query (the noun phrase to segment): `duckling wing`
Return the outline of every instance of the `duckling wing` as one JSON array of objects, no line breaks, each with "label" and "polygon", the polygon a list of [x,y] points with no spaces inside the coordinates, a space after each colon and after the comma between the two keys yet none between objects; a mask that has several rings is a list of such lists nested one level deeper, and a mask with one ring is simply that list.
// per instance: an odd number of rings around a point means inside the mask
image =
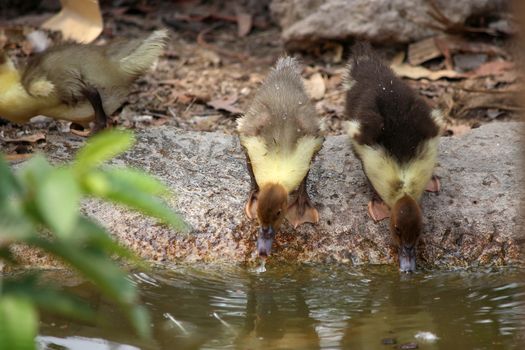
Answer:
[{"label": "duckling wing", "polygon": [[49,97],[53,94],[60,100],[68,104],[72,104],[84,99],[82,90],[85,86],[85,79],[90,77],[84,71],[93,65],[96,65],[100,72],[100,67],[104,67],[104,57],[99,48],[87,45],[71,44],[63,44],[51,48],[44,52],[33,57],[27,64],[22,74],[21,80],[22,84],[30,95],[42,97]]},{"label": "duckling wing", "polygon": [[53,93],[54,93],[56,89],[55,84],[49,80],[44,77],[41,77],[29,82],[27,86],[25,87],[28,93],[33,96],[38,97],[49,97]]}]

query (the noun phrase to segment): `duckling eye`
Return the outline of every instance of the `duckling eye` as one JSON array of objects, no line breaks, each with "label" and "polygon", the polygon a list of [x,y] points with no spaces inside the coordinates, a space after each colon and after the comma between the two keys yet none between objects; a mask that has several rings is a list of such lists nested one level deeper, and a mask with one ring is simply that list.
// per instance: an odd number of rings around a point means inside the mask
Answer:
[{"label": "duckling eye", "polygon": [[280,209],[276,212],[277,216],[281,215],[282,209]]}]

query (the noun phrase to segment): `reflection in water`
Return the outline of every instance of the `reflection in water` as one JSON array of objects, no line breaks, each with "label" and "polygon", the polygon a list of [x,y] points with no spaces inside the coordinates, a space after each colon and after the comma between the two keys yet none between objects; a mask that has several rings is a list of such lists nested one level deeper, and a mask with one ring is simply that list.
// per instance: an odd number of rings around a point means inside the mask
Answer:
[{"label": "reflection in water", "polygon": [[[70,288],[88,298],[94,307],[104,314],[105,325],[95,325],[78,322],[71,323],[48,315],[44,318],[38,343],[41,349],[317,349],[386,349],[392,346],[381,345],[384,338],[395,339],[398,343],[417,342],[420,349],[522,349],[525,326],[525,306],[522,301],[525,294],[521,271],[511,270],[500,272],[438,272],[401,275],[392,267],[359,269],[342,266],[269,266],[267,272],[259,274],[240,268],[210,267],[177,267],[169,271],[157,271],[153,274],[136,273],[129,276],[140,287],[144,301],[150,309],[154,328],[154,339],[147,343],[136,339],[120,313],[111,305],[94,294],[86,282]],[[414,336],[427,332],[439,338],[430,342]]]},{"label": "reflection in water", "polygon": [[236,343],[237,348],[248,349],[300,349],[319,348],[319,338],[315,330],[315,321],[310,318],[310,311],[306,303],[303,290],[308,283],[310,273],[306,270],[300,274],[301,280],[287,274],[271,273],[252,275],[248,277],[247,289],[248,291],[246,308],[245,325],[241,334]]},{"label": "reflection in water", "polygon": [[61,349],[91,350],[140,350],[136,347],[123,344],[118,344],[102,339],[78,337],[69,337],[61,338],[46,336],[39,336],[37,339],[37,343],[40,348]]}]

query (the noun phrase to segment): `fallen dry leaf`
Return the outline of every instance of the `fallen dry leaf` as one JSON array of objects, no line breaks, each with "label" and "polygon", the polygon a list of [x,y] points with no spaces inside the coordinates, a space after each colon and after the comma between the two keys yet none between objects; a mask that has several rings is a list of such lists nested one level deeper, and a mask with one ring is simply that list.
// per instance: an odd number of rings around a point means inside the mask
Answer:
[{"label": "fallen dry leaf", "polygon": [[456,125],[448,125],[446,129],[450,134],[450,135],[459,136],[465,135],[471,131],[471,126],[463,124],[460,124]]},{"label": "fallen dry leaf", "polygon": [[447,69],[443,70],[433,71],[423,67],[419,66],[413,66],[409,64],[401,64],[399,65],[392,65],[391,68],[398,76],[416,80],[423,79],[427,79],[433,81],[445,78],[452,79],[460,79],[465,77],[465,74],[459,73],[453,70],[449,70]]},{"label": "fallen dry leaf", "polygon": [[314,73],[310,78],[304,81],[306,90],[311,99],[315,100],[319,100],[323,98],[326,91],[326,87],[324,79],[320,73]]},{"label": "fallen dry leaf", "polygon": [[30,135],[24,135],[19,137],[13,138],[4,138],[3,141],[8,142],[25,142],[34,143],[46,139],[46,135],[41,132],[40,132]]},{"label": "fallen dry leaf", "polygon": [[447,69],[443,70],[433,71],[421,66],[414,66],[410,64],[404,62],[405,55],[404,52],[400,52],[392,59],[391,64],[391,68],[398,76],[416,80],[422,79],[426,79],[434,81],[444,78],[462,78],[466,75]]},{"label": "fallen dry leaf", "polygon": [[514,63],[507,61],[492,61],[479,66],[477,69],[470,73],[471,76],[480,77],[503,74],[506,71],[512,70],[514,67]]},{"label": "fallen dry leaf", "polygon": [[181,92],[174,90],[171,93],[169,100],[172,102],[169,104],[176,102],[186,105],[191,103],[193,102],[202,103],[206,103],[210,100],[210,96],[206,94],[197,92],[198,93],[182,92]]},{"label": "fallen dry leaf", "polygon": [[216,67],[220,65],[221,61],[221,59],[219,55],[215,52],[210,49],[204,48],[199,48],[199,49],[195,51],[195,55],[194,58],[197,59],[201,60],[204,64],[206,66],[211,66]]},{"label": "fallen dry leaf", "polygon": [[86,137],[90,136],[91,132],[91,130],[87,129],[83,130],[79,130],[75,129],[71,128],[73,129],[70,129],[70,133],[71,133],[78,136],[82,137]]},{"label": "fallen dry leaf", "polygon": [[217,124],[223,117],[220,115],[210,115],[208,116],[196,116],[192,118],[193,125],[195,126],[196,130],[203,131],[210,131],[214,128],[212,127]]},{"label": "fallen dry leaf", "polygon": [[34,153],[24,153],[18,154],[14,153],[16,154],[8,154],[4,155],[4,159],[8,161],[18,161],[27,159],[34,155],[32,154]]},{"label": "fallen dry leaf", "polygon": [[223,110],[233,114],[239,114],[243,113],[243,111],[232,105],[237,101],[238,97],[236,93],[233,95],[228,97],[217,99],[207,102],[207,105],[217,110]]},{"label": "fallen dry leaf", "polygon": [[335,63],[339,63],[342,62],[343,59],[344,49],[343,45],[339,44],[336,44],[334,50],[333,62]]},{"label": "fallen dry leaf", "polygon": [[160,126],[165,124],[169,121],[168,118],[164,117],[160,117],[156,118],[153,118],[150,123],[151,125],[156,126]]},{"label": "fallen dry leaf", "polygon": [[251,30],[252,26],[252,15],[247,13],[239,12],[237,15],[238,35],[239,37],[243,37],[247,35]]},{"label": "fallen dry leaf", "polygon": [[178,79],[166,79],[156,82],[160,85],[176,85],[180,84],[181,81]]},{"label": "fallen dry leaf", "polygon": [[442,56],[443,54],[439,48],[436,44],[436,37],[432,37],[410,44],[408,48],[408,62],[412,65],[418,65],[432,59],[437,58]]},{"label": "fallen dry leaf", "polygon": [[399,65],[403,64],[403,63],[405,59],[405,54],[402,50],[402,52],[397,53],[391,61],[391,66],[395,65]]},{"label": "fallen dry leaf", "polygon": [[488,56],[487,54],[469,53],[463,54],[455,54],[453,58],[455,70],[456,68],[458,71],[465,72],[470,71],[479,68],[483,64],[487,62]]}]

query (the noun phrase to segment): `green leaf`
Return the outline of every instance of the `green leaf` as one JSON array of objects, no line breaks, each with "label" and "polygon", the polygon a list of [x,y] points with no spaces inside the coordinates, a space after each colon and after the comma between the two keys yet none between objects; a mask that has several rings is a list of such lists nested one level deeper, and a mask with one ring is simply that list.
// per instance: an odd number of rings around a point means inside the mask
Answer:
[{"label": "green leaf", "polygon": [[151,325],[150,327],[151,321],[150,316],[147,310],[144,306],[140,305],[136,305],[130,308],[126,308],[125,310],[133,326],[137,332],[140,337],[144,339],[151,339]]},{"label": "green leaf", "polygon": [[8,263],[13,265],[17,265],[19,263],[18,262],[9,248],[10,247],[4,246],[3,247],[0,247],[0,258]]},{"label": "green leaf", "polygon": [[37,313],[32,303],[25,298],[13,296],[0,296],[0,347],[3,349],[30,350],[35,349],[35,338],[37,333],[38,323]]},{"label": "green leaf", "polygon": [[0,212],[0,246],[28,238],[35,233],[35,231],[31,220],[24,215],[22,204],[17,198],[15,198],[2,205]]},{"label": "green leaf", "polygon": [[21,180],[21,185],[26,191],[30,191],[39,185],[41,181],[45,180],[53,169],[53,168],[49,163],[42,155],[38,154],[33,157],[25,163],[20,170],[18,175]]},{"label": "green leaf", "polygon": [[[144,192],[139,191],[135,188],[133,183],[128,182],[126,179],[122,180],[118,175],[112,174],[105,174],[107,183],[102,186],[94,186],[89,189],[90,193],[101,198],[114,202],[123,204],[144,214],[156,218],[172,227],[180,232],[186,232],[189,228],[178,214],[167,206],[165,202],[156,197]],[[102,182],[104,180],[100,179],[96,181]],[[104,189],[99,192],[98,189]]]},{"label": "green leaf", "polygon": [[9,197],[15,193],[21,194],[21,189],[12,171],[1,155],[0,156],[0,205],[6,202]]},{"label": "green leaf", "polygon": [[62,168],[58,168],[49,173],[49,176],[36,188],[36,203],[39,211],[44,221],[49,227],[54,232],[60,237],[65,238],[70,237],[77,222],[78,218],[78,209],[81,193],[70,169]]},{"label": "green leaf", "polygon": [[135,265],[141,265],[144,263],[141,259],[128,249],[119,244],[100,226],[86,217],[80,217],[76,231],[75,238],[80,240],[83,244],[87,244],[89,246],[96,246],[103,250],[109,254],[114,254],[127,260],[131,260]]},{"label": "green leaf", "polygon": [[13,296],[24,297],[36,304],[40,308],[56,314],[60,314],[67,317],[89,321],[95,320],[95,314],[88,304],[76,297],[68,293],[57,290],[48,285],[38,284],[37,274],[28,274],[21,277],[6,279],[3,284],[3,293],[7,296],[11,295]]},{"label": "green leaf", "polygon": [[103,172],[99,171],[90,171],[84,175],[81,181],[81,184],[85,193],[91,195],[95,195],[102,196],[110,190],[110,184],[107,176]]},{"label": "green leaf", "polygon": [[30,239],[26,242],[37,246],[61,259],[78,271],[84,276],[89,279],[106,295],[119,303],[128,304],[136,302],[138,297],[136,288],[127,278],[126,274],[120,270],[118,266],[106,255],[98,251],[91,249],[82,249],[82,247],[73,245],[69,241],[68,244],[55,240],[53,242],[40,238],[35,237]]},{"label": "green leaf", "polygon": [[124,186],[130,188],[134,188],[135,191],[138,191],[152,195],[165,195],[170,193],[169,189],[162,183],[155,178],[141,171],[128,168],[114,168],[105,169],[104,172],[108,176],[115,182],[120,182]]},{"label": "green leaf", "polygon": [[134,143],[133,133],[120,130],[107,130],[92,137],[88,142],[78,153],[76,157],[75,167],[77,171],[82,172],[88,169],[99,166],[104,162],[128,150]]},{"label": "green leaf", "polygon": [[96,251],[74,247],[56,241],[52,242],[39,238],[32,238],[28,242],[60,258],[94,283],[104,294],[120,304],[121,308],[125,311],[138,334],[145,338],[150,336],[150,328],[149,316],[146,310],[134,304],[138,301],[138,294],[135,285],[129,280],[124,272],[106,256]]}]

